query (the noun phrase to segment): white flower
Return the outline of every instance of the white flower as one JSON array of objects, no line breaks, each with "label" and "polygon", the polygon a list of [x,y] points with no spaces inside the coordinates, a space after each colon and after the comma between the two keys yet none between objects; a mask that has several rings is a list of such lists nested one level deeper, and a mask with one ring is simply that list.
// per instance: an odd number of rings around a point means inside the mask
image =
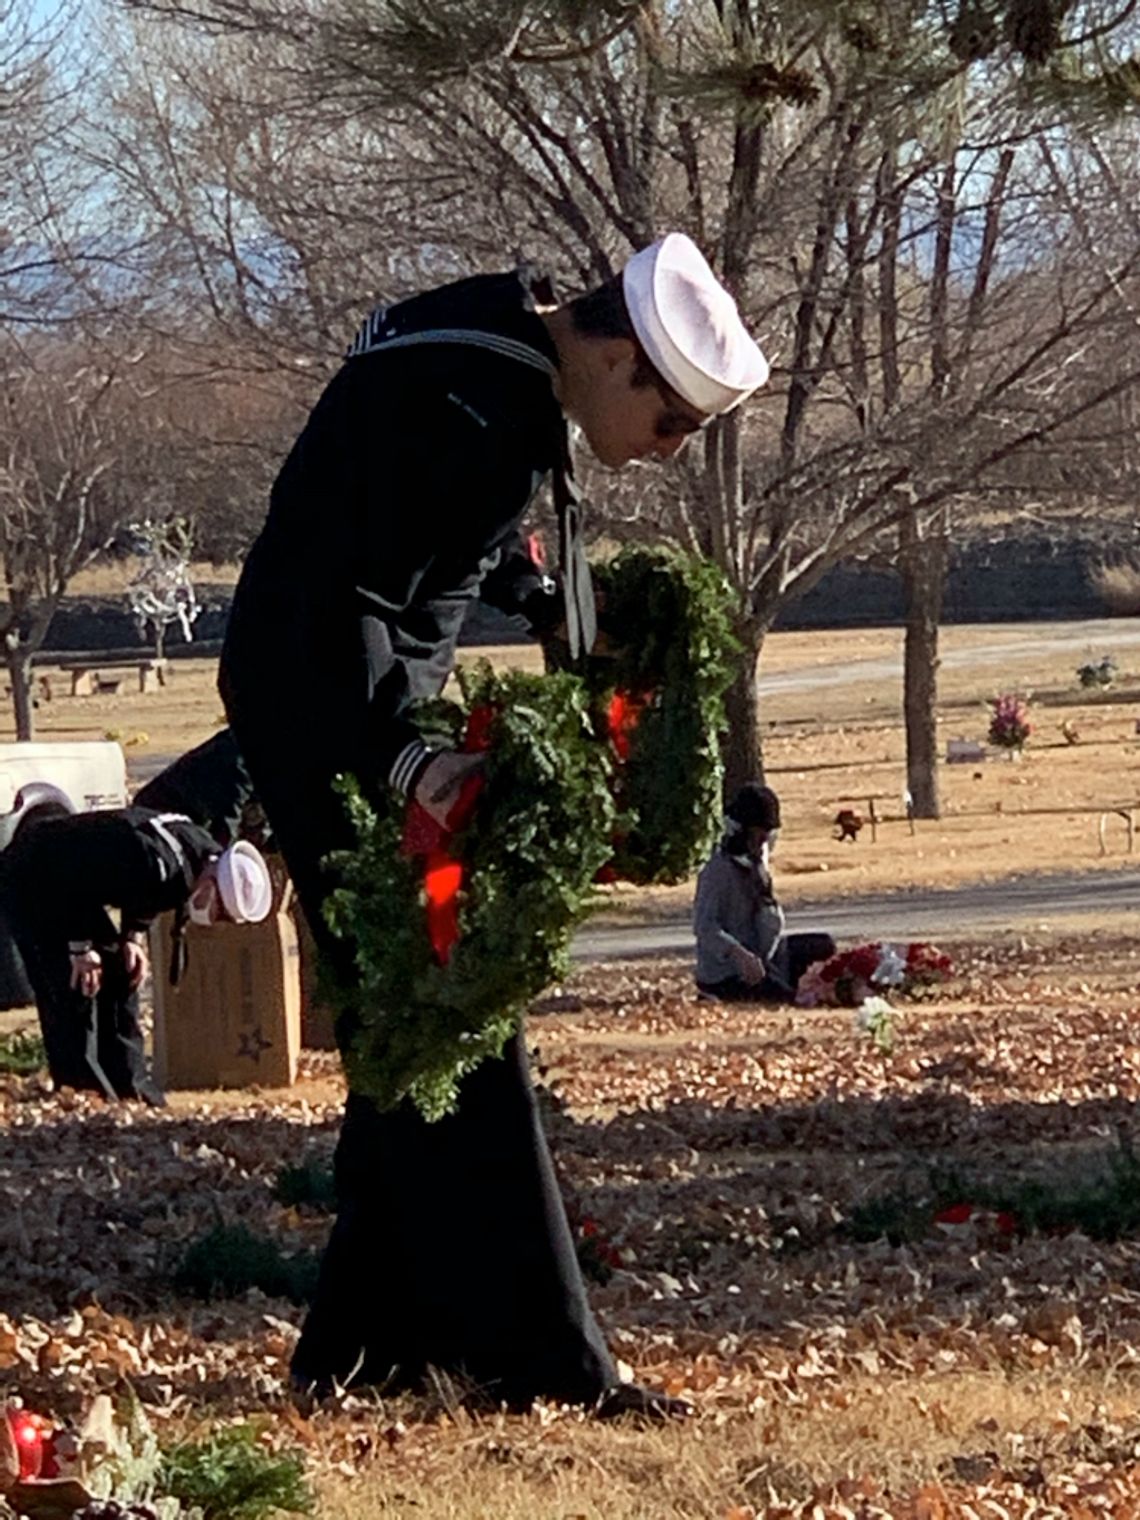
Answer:
[{"label": "white flower", "polygon": [[871,996],[863,999],[855,1012],[855,1024],[857,1032],[868,1034],[876,1047],[884,1054],[889,1054],[894,1048],[894,1009],[885,997]]},{"label": "white flower", "polygon": [[892,1007],[885,997],[871,996],[863,999],[855,1011],[854,1018],[857,1032],[870,1032],[885,1019],[889,1020],[893,1014]]}]

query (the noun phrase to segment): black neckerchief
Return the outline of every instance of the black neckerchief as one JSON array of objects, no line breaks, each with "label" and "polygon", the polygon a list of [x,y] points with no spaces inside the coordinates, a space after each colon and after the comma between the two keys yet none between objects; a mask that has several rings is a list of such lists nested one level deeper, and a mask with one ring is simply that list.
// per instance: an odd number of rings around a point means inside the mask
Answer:
[{"label": "black neckerchief", "polygon": [[[563,591],[567,641],[572,661],[591,652],[597,631],[596,602],[582,535],[584,511],[581,494],[576,482],[568,426],[563,418],[558,458],[552,472],[552,491],[558,523],[560,576]],[[532,264],[524,263],[519,267],[519,277],[524,289],[524,304],[529,311],[557,305],[557,296],[552,279]]]},{"label": "black neckerchief", "polygon": [[563,422],[560,458],[555,464],[552,475],[552,493],[558,521],[560,574],[562,583],[567,642],[571,659],[575,661],[591,652],[596,638],[597,620],[594,592],[582,535],[582,498],[574,477],[568,427]]}]

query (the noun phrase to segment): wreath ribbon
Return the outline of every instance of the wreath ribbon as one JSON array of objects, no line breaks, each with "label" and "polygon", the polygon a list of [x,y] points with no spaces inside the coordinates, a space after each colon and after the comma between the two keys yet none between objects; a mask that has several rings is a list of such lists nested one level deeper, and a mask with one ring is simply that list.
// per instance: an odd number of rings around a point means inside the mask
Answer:
[{"label": "wreath ribbon", "polygon": [[[401,844],[401,854],[409,858],[423,857],[426,921],[433,954],[439,965],[447,965],[459,937],[459,901],[464,881],[464,865],[450,850],[454,837],[469,820],[485,781],[482,771],[475,771],[463,779],[456,802],[441,825],[416,801],[408,807]],[[484,705],[471,710],[460,750],[464,753],[486,753],[490,748],[490,732],[497,711],[493,706]]]},{"label": "wreath ribbon", "polygon": [[632,746],[632,737],[648,698],[618,689],[613,694],[608,705],[606,717],[608,736],[618,760],[623,763],[629,760]]}]

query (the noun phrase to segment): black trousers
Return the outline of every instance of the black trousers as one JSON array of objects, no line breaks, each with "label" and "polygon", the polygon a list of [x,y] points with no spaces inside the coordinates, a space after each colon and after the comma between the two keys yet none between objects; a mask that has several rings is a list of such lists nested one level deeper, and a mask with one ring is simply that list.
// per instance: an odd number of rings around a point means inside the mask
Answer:
[{"label": "black trousers", "polygon": [[358,1366],[361,1382],[413,1386],[430,1366],[459,1374],[495,1400],[524,1406],[539,1395],[588,1403],[618,1379],[598,1327],[589,1308],[570,1231],[530,1086],[524,1041],[516,1035],[500,1060],[486,1061],[464,1081],[457,1113],[429,1125],[409,1103],[382,1114],[367,1100],[350,1094],[336,1158],[338,1216],[322,1265],[319,1287],[294,1357],[294,1369],[303,1379],[347,1381]]},{"label": "black trousers", "polygon": [[34,874],[24,870],[2,891],[5,915],[33,990],[50,1073],[55,1086],[96,1091],[111,1099],[137,1097],[150,1092],[137,992],[131,990],[117,945],[118,935],[106,913],[98,914],[98,933],[92,941],[103,956],[102,984],[97,997],[86,997],[70,987],[70,958],[67,934],[51,916],[52,883],[28,879]]},{"label": "black trousers", "polygon": [[812,963],[829,959],[836,952],[836,943],[832,936],[824,933],[799,933],[785,936],[764,980],[758,985],[750,984],[735,976],[716,983],[698,983],[699,990],[705,995],[724,1001],[761,1001],[778,1004],[792,1002],[800,978]]},{"label": "black trousers", "polygon": [[[429,1124],[408,1101],[385,1113],[361,1095],[350,1094],[336,1154],[337,1216],[321,1269],[317,1291],[294,1356],[293,1371],[301,1381],[415,1385],[430,1366],[471,1380],[494,1399],[523,1406],[539,1395],[586,1404],[619,1379],[591,1311],[530,1081],[522,1036],[518,1036],[499,1060],[485,1062],[462,1082],[457,1113]],[[354,977],[353,947],[333,938],[323,920],[322,903],[334,882],[321,863],[330,851],[353,843],[341,804],[320,775],[283,774],[280,761],[235,723],[238,741],[321,954],[331,957],[340,980]],[[350,1033],[351,1013],[341,1018],[342,1041]]]}]

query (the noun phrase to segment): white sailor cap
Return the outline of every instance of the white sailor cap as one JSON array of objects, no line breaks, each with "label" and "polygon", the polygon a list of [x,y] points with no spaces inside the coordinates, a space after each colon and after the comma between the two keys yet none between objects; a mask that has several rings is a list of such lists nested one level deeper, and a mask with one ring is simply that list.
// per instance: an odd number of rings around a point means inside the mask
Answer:
[{"label": "white sailor cap", "polygon": [[267,865],[261,853],[247,841],[239,840],[224,851],[217,861],[216,878],[218,892],[228,918],[236,924],[259,923],[268,916],[272,903],[272,883]]},{"label": "white sailor cap", "polygon": [[69,796],[59,787],[50,782],[40,781],[33,781],[22,786],[15,797],[12,812],[24,814],[35,808],[49,806],[70,813],[75,813],[76,808]]},{"label": "white sailor cap", "polygon": [[623,292],[636,335],[657,372],[683,399],[710,417],[731,410],[767,380],[770,366],[742,322],[736,303],[716,278],[697,246],[685,234],[671,233],[633,255],[623,270]]}]

